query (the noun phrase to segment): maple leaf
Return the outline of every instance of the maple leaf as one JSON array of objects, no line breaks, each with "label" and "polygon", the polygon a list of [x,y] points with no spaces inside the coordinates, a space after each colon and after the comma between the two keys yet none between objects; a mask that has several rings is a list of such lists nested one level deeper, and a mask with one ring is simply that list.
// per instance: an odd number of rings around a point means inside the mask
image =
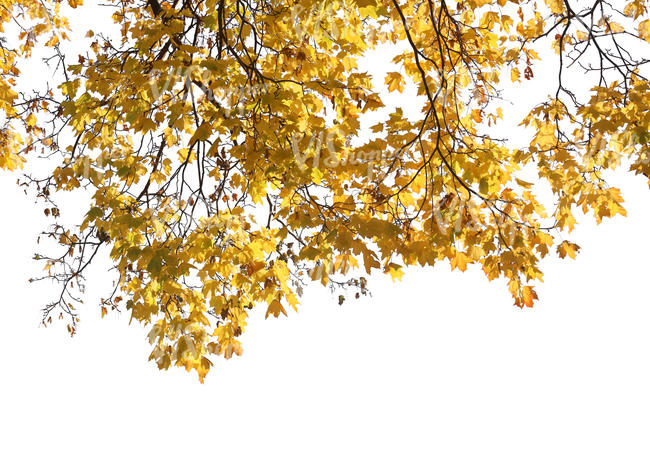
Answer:
[{"label": "maple leaf", "polygon": [[522,296],[521,300],[523,304],[527,307],[532,307],[534,303],[534,299],[535,300],[539,299],[535,291],[532,286],[524,286],[522,289]]},{"label": "maple leaf", "polygon": [[520,73],[518,69],[517,68],[513,68],[511,71],[511,81],[514,82],[519,82],[520,80]]},{"label": "maple leaf", "polygon": [[279,317],[280,313],[284,314],[286,317],[287,313],[286,310],[285,310],[280,301],[276,299],[271,302],[268,307],[266,314],[266,319],[270,316]]},{"label": "maple leaf", "polygon": [[456,252],[453,259],[450,262],[452,270],[457,269],[461,270],[463,272],[467,270],[467,265],[471,260],[465,253],[461,252]]},{"label": "maple leaf", "polygon": [[645,41],[650,42],[650,20],[645,20],[641,22],[638,25],[639,36],[645,40]]},{"label": "maple leaf", "polygon": [[404,89],[405,82],[403,77],[400,73],[396,72],[389,72],[386,77],[385,82],[388,86],[388,92],[397,91],[402,92]]},{"label": "maple leaf", "polygon": [[557,252],[560,258],[564,258],[568,256],[573,259],[575,259],[578,252],[579,252],[580,248],[578,245],[565,240],[557,246]]},{"label": "maple leaf", "polygon": [[404,271],[403,271],[401,266],[400,266],[396,264],[392,263],[388,265],[388,273],[390,274],[393,281],[400,280],[401,280],[404,274]]}]

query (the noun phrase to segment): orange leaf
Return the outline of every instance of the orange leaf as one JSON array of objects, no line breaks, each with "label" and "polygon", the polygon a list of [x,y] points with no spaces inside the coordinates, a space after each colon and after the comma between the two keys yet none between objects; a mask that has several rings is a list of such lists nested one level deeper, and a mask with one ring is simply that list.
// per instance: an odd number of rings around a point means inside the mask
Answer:
[{"label": "orange leaf", "polygon": [[522,290],[522,301],[524,305],[528,307],[532,307],[534,303],[534,300],[538,300],[538,296],[532,286],[524,286]]}]

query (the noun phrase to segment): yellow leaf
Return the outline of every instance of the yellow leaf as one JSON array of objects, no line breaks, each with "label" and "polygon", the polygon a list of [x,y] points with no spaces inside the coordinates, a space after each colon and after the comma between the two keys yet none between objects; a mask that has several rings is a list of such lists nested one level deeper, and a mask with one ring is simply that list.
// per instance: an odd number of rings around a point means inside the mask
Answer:
[{"label": "yellow leaf", "polygon": [[390,92],[397,90],[401,93],[404,89],[405,81],[401,74],[397,72],[389,72],[386,77],[385,82],[388,86],[389,93]]},{"label": "yellow leaf", "polygon": [[544,149],[548,149],[553,147],[557,143],[557,139],[555,134],[556,130],[553,124],[549,122],[544,122],[539,128],[535,138],[532,143],[537,145]]},{"label": "yellow leaf", "polygon": [[520,73],[518,69],[519,68],[513,68],[511,71],[511,81],[514,82],[519,82],[520,80]]},{"label": "yellow leaf", "polygon": [[560,258],[564,258],[568,256],[573,259],[575,259],[578,252],[579,252],[580,248],[578,245],[565,240],[558,245],[557,252]]},{"label": "yellow leaf", "polygon": [[457,268],[463,272],[467,270],[467,265],[471,260],[465,253],[461,252],[456,252],[455,256],[450,262],[452,271]]},{"label": "yellow leaf", "polygon": [[548,5],[551,10],[552,13],[557,14],[563,13],[565,8],[564,1],[562,0],[546,0],[546,4]]},{"label": "yellow leaf", "polygon": [[519,178],[515,178],[515,180],[517,183],[519,185],[524,188],[529,188],[533,186],[533,183],[528,182],[520,179]]},{"label": "yellow leaf", "polygon": [[401,280],[404,274],[404,272],[401,267],[402,266],[392,263],[390,264],[389,264],[387,269],[389,274],[390,274],[393,281],[400,280]]},{"label": "yellow leaf", "polygon": [[643,39],[648,42],[650,42],[650,20],[645,20],[641,22],[640,22],[638,26],[639,36]]}]

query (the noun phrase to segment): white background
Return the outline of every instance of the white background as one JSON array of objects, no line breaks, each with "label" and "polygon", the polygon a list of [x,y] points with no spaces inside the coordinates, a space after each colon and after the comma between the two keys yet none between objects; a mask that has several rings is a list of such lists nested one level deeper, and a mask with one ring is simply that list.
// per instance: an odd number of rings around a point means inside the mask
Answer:
[{"label": "white background", "polygon": [[2,176],[3,222],[9,224],[0,235],[4,271],[0,275],[2,340],[0,344],[0,473],[15,474],[201,473],[280,474],[396,474],[647,474],[650,470],[650,321],[648,317],[648,192],[643,180],[627,180],[629,217],[581,227],[575,237],[583,246],[577,261],[547,260],[546,283],[537,287],[541,300],[531,311],[514,308],[504,282],[487,282],[478,270],[451,273],[445,263],[428,270],[411,270],[398,285],[381,276],[371,279],[374,297],[337,306],[336,299],[318,286],[308,292],[299,313],[277,320],[252,319],[244,338],[244,356],[216,363],[204,385],[180,368],[161,373],[147,359],[149,350],[141,326],[128,324],[128,316],[101,318],[91,290],[78,335],[71,340],[62,325],[39,329],[39,310],[49,298],[25,281],[39,270],[30,260],[42,211],[30,205],[7,176]]},{"label": "white background", "polygon": [[647,181],[620,173],[612,183],[623,188],[629,216],[606,221],[599,228],[587,219],[570,238],[583,246],[576,262],[551,258],[545,262],[545,283],[536,287],[540,300],[533,309],[515,309],[504,282],[487,282],[478,269],[451,273],[446,262],[427,270],[413,269],[396,285],[382,275],[370,279],[373,298],[347,300],[343,306],[320,286],[308,289],[299,313],[266,322],[259,313],[253,317],[243,339],[244,355],[229,361],[217,360],[204,385],[180,368],[161,373],[147,358],[150,350],[139,324],[128,325],[128,315],[111,315],[101,321],[97,303],[104,278],[101,267],[91,271],[90,290],[77,337],[70,339],[63,325],[39,328],[40,310],[51,296],[44,285],[27,285],[27,279],[39,273],[41,265],[31,261],[43,213],[14,184],[16,176],[0,175],[2,211],[0,294],[2,298],[0,356],[0,474],[210,473],[215,474],[552,474],[650,474],[650,329],[647,270],[650,266],[647,248],[650,215]]}]

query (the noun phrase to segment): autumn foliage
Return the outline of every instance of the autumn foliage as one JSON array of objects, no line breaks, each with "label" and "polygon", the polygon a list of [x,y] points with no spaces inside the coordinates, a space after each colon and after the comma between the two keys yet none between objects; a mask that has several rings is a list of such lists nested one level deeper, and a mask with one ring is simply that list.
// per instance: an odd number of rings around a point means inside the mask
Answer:
[{"label": "autumn foliage", "polygon": [[[533,306],[535,281],[542,277],[541,260],[551,253],[574,258],[580,247],[565,239],[576,223],[576,211],[601,219],[624,213],[622,191],[607,184],[602,173],[619,167],[650,176],[650,92],[645,74],[650,28],[646,1],[470,0],[460,2],[396,0],[173,0],[103,0],[103,7],[78,0],[0,0],[0,24],[7,35],[0,43],[0,168],[26,171],[20,180],[46,204],[46,236],[59,243],[61,253],[36,256],[45,263],[45,276],[60,285],[60,298],[44,307],[45,324],[62,314],[74,334],[84,274],[103,248],[109,251],[117,285],[101,302],[102,313],[121,308],[148,327],[153,359],[161,369],[174,365],[196,370],[201,380],[210,369],[212,355],[241,354],[240,338],[252,309],[260,305],[269,317],[284,314],[297,307],[303,287],[313,280],[359,295],[367,293],[368,275],[374,270],[399,278],[409,265],[429,266],[447,260],[453,269],[481,268],[488,279],[504,278],[517,306]],[[527,143],[513,144],[499,130],[510,118],[503,105],[509,91],[525,88],[541,68],[556,71],[543,101],[524,114],[520,129]],[[70,31],[69,21],[92,7],[104,9],[120,34],[111,36],[100,31]],[[21,70],[45,55],[52,74],[37,92],[21,88]],[[422,104],[417,118],[385,105],[387,94],[409,94]],[[81,222],[65,220],[57,201],[75,192],[85,213]],[[376,77],[359,65],[369,55],[392,66],[386,77]],[[84,54],[69,55],[70,36],[83,43]],[[378,54],[389,46],[398,49],[395,55]]]}]

